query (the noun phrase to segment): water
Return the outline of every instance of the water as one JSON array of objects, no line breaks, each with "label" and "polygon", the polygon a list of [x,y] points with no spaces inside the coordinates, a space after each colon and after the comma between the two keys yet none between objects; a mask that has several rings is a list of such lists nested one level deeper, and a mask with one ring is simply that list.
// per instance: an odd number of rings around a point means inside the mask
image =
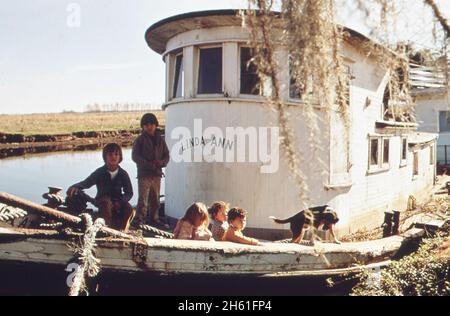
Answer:
[{"label": "water", "polygon": [[[324,279],[319,280],[315,278],[288,279],[284,280],[236,277],[186,276],[163,276],[147,274],[116,274],[103,271],[97,281],[100,285],[98,295],[222,295],[268,295],[272,296],[281,295],[347,295],[354,284],[344,283],[334,288],[327,287]],[[57,186],[63,188],[61,195],[65,196],[65,192],[69,186],[84,179],[92,172],[103,164],[101,150],[94,151],[70,152],[26,155],[21,157],[0,159],[0,191],[7,192],[40,204],[45,202],[41,195],[47,191],[47,186]],[[0,295],[66,295],[68,290],[65,282],[68,275],[63,266],[55,267],[44,265],[25,265],[2,262],[0,266]],[[129,173],[135,194],[131,202],[135,205],[137,201],[137,190],[136,167],[131,158],[131,149],[123,149],[124,160],[120,165]],[[95,187],[86,191],[90,196],[95,196],[96,191]],[[161,188],[164,193],[164,177]]]},{"label": "water", "polygon": [[[84,179],[88,176],[96,169],[104,164],[102,157],[101,149],[95,151],[71,152],[40,154],[20,157],[16,158],[0,159],[0,191],[12,194],[40,204],[46,201],[42,198],[42,194],[48,191],[48,186],[54,186],[63,188],[61,195],[65,197],[65,193],[68,187]],[[136,175],[137,172],[135,163],[131,159],[131,149],[123,149],[123,161],[120,166],[127,171],[131,179],[134,191],[134,195],[131,201],[131,205],[137,205],[138,191]],[[86,191],[90,196],[94,197],[96,193],[96,188],[94,187]],[[161,194],[164,194],[164,177],[161,184]]]}]

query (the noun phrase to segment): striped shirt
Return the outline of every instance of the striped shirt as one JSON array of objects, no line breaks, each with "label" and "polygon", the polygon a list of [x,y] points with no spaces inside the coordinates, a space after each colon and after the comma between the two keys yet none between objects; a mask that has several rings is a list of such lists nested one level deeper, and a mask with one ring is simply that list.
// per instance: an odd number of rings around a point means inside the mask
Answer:
[{"label": "striped shirt", "polygon": [[229,226],[228,222],[221,222],[216,220],[212,220],[211,227],[212,237],[217,241],[222,241],[223,237],[224,237],[225,233]]}]

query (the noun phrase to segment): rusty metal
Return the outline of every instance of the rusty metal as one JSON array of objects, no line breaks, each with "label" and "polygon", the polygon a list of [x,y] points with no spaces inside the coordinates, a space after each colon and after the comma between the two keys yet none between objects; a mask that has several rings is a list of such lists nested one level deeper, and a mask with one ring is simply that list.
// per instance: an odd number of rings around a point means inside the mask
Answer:
[{"label": "rusty metal", "polygon": [[[4,192],[0,192],[0,203],[20,208],[25,210],[29,212],[39,213],[41,215],[49,217],[57,220],[61,220],[67,223],[73,224],[79,226],[82,222],[81,218],[41,205]],[[134,239],[134,237],[124,233],[107,227],[103,227],[100,231],[104,233],[116,237],[124,239]]]},{"label": "rusty metal", "polygon": [[133,246],[133,261],[137,263],[145,263],[147,260],[147,251],[148,247],[146,244],[140,243],[135,243]]},{"label": "rusty metal", "polygon": [[400,220],[400,215],[401,215],[400,211],[393,211],[393,220],[392,235],[397,235],[399,234]]},{"label": "rusty metal", "polygon": [[393,219],[394,213],[389,211],[385,212],[385,217],[383,225],[382,224],[383,230],[383,239],[392,235],[392,231]]},{"label": "rusty metal", "polygon": [[64,201],[63,197],[58,194],[63,190],[61,188],[53,187],[48,187],[49,191],[50,192],[44,193],[42,197],[47,200],[47,203],[43,205],[50,207],[51,208],[56,208],[60,206],[64,203]]}]

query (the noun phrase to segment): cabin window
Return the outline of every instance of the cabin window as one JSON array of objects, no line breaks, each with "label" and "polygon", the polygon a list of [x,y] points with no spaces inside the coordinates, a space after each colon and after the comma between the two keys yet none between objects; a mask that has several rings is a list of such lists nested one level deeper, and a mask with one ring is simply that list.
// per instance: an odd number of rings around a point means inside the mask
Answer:
[{"label": "cabin window", "polygon": [[352,76],[352,72],[350,66],[346,65],[345,66],[345,86],[344,90],[345,100],[345,105],[349,106],[350,102],[350,89]]},{"label": "cabin window", "polygon": [[390,144],[390,139],[388,138],[383,138],[383,165],[389,164],[389,160]]},{"label": "cabin window", "polygon": [[377,138],[372,138],[370,141],[370,166],[378,166],[378,160],[379,154],[378,150],[379,146],[379,139]]},{"label": "cabin window", "polygon": [[222,77],[222,67],[223,61],[222,54],[222,47],[216,47],[212,48],[201,48],[199,52],[198,83],[198,94],[219,94],[223,92]]},{"label": "cabin window", "polygon": [[315,103],[319,103],[319,100],[316,98],[314,98],[313,83],[313,79],[314,80],[313,76],[310,76],[307,83],[308,87],[308,91],[305,91],[306,87],[304,87],[301,89],[297,86],[295,77],[293,61],[292,58],[289,58],[289,99],[292,100],[297,101],[304,100],[306,96],[312,96],[312,101]]},{"label": "cabin window", "polygon": [[329,187],[345,187],[351,185],[352,181],[350,171],[351,166],[350,157],[350,144],[346,136],[346,124],[340,112],[336,111],[330,111],[330,162]]},{"label": "cabin window", "polygon": [[408,143],[407,142],[407,138],[403,137],[401,139],[401,155],[400,159],[401,163],[400,165],[401,167],[406,165],[407,163],[407,147]]},{"label": "cabin window", "polygon": [[414,159],[413,168],[413,176],[415,177],[419,175],[419,154],[418,152],[414,152],[414,156],[413,161]]},{"label": "cabin window", "polygon": [[240,67],[241,71],[240,76],[240,94],[260,95],[261,91],[260,82],[257,71],[257,67],[251,60],[253,57],[252,50],[247,47],[241,47],[240,52]]},{"label": "cabin window", "polygon": [[435,163],[435,147],[434,145],[430,145],[430,165],[434,165]]},{"label": "cabin window", "polygon": [[439,132],[450,132],[450,111],[440,111],[439,114]]},{"label": "cabin window", "polygon": [[387,171],[390,167],[389,162],[390,164],[390,137],[382,136],[370,136],[369,141],[369,173],[372,173],[382,171]]},{"label": "cabin window", "polygon": [[384,92],[383,99],[383,105],[382,107],[383,111],[382,116],[383,120],[387,121],[388,120],[391,118],[390,107],[389,108],[391,98],[390,93],[389,85],[387,85]]},{"label": "cabin window", "polygon": [[183,58],[183,54],[177,54],[175,60],[175,69],[173,85],[173,89],[172,98],[179,98],[183,97],[184,93],[184,73]]},{"label": "cabin window", "polygon": [[289,89],[289,97],[290,99],[294,99],[301,100],[302,96],[302,94],[300,88],[297,86],[296,81],[296,77],[294,71],[294,67],[293,62],[291,58],[289,58],[289,74],[290,78]]}]

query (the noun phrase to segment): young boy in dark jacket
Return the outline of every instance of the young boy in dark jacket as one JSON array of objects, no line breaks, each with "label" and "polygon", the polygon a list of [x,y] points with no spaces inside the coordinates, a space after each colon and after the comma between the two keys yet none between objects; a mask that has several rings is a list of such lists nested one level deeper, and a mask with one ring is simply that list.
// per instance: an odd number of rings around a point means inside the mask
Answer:
[{"label": "young boy in dark jacket", "polygon": [[135,212],[129,202],[133,195],[133,191],[131,182],[128,173],[119,166],[123,159],[121,147],[118,144],[112,143],[105,146],[103,150],[103,158],[105,165],[99,168],[83,181],[73,185],[68,189],[67,194],[70,197],[74,196],[79,190],[87,189],[95,185],[97,186],[96,205],[99,209],[100,216],[105,220],[106,225],[112,228],[120,230],[127,231],[132,220]]},{"label": "young boy in dark jacket", "polygon": [[166,143],[160,132],[157,129],[159,123],[155,115],[151,113],[147,113],[142,117],[141,122],[142,134],[134,141],[132,152],[132,158],[137,166],[137,172],[139,195],[137,210],[137,225],[146,224],[148,212],[150,216],[150,223],[160,226],[165,226],[159,219],[160,197],[160,189],[161,179],[163,175],[162,168],[166,167],[170,158],[169,151]]}]

